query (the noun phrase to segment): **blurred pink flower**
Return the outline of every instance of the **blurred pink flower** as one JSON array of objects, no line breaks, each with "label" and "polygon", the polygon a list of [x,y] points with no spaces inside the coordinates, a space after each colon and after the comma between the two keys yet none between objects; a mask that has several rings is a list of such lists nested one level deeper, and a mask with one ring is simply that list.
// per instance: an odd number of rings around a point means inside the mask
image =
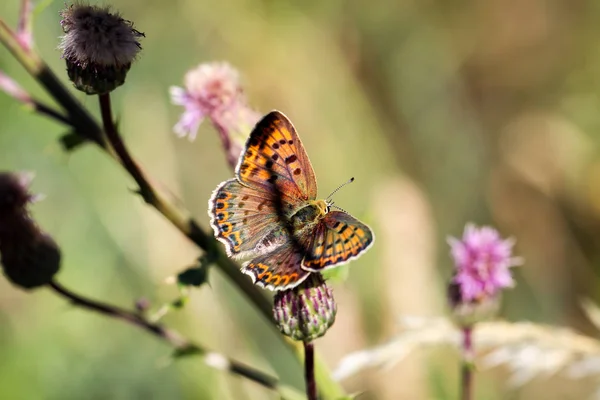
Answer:
[{"label": "blurred pink flower", "polygon": [[479,301],[487,297],[493,297],[505,288],[515,286],[509,268],[522,264],[522,258],[512,257],[513,239],[502,239],[497,231],[490,227],[483,227],[479,228],[469,223],[465,228],[462,239],[448,238],[448,242],[451,248],[451,252],[456,268],[456,273],[453,279],[453,283],[457,284],[460,290],[460,295],[463,302]]},{"label": "blurred pink flower", "polygon": [[17,100],[25,104],[32,104],[32,100],[29,94],[15,81],[7,75],[0,71],[0,90],[3,91]]},{"label": "blurred pink flower", "polygon": [[201,64],[196,68],[188,72],[185,76],[185,88],[177,87],[171,87],[170,92],[174,104],[183,106],[185,110],[180,119],[174,128],[174,132],[180,137],[187,137],[191,140],[195,139],[199,126],[205,118],[209,118],[219,133],[230,165],[235,167],[246,139],[254,125],[258,122],[260,115],[247,106],[247,102],[240,84],[238,72],[226,62],[214,62]]}]

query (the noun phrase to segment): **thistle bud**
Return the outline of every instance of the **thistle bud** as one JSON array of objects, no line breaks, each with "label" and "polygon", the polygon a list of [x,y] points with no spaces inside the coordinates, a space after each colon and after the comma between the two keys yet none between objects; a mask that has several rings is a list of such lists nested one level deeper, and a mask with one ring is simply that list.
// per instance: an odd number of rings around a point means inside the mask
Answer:
[{"label": "thistle bud", "polygon": [[321,275],[313,272],[302,284],[295,288],[279,292],[275,296],[273,310],[274,318],[281,332],[295,340],[309,342],[323,336],[334,323],[336,314],[336,305],[331,288],[327,286]]},{"label": "thistle bud", "polygon": [[27,204],[35,198],[28,192],[28,186],[31,180],[31,175],[24,174],[0,173],[0,261],[4,274],[12,283],[25,289],[29,289],[44,285],[50,282],[59,269],[60,265],[60,251],[57,245],[51,237],[40,230],[36,223],[32,220],[27,209]]},{"label": "thistle bud", "polygon": [[124,19],[117,13],[111,13],[107,7],[99,7],[80,4],[74,4],[61,11],[61,24],[65,34],[62,38],[59,48],[63,51],[63,57],[66,61],[69,78],[77,89],[91,95],[108,93],[124,83],[126,75],[141,48],[138,39],[145,35],[133,28],[133,22]]}]

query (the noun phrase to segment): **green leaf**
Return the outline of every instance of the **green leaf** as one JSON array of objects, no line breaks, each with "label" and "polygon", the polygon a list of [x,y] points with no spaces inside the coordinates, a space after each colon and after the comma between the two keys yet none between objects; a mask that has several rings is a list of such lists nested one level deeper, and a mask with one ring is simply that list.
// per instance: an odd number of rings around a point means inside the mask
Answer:
[{"label": "green leaf", "polygon": [[173,353],[172,356],[174,358],[180,358],[197,355],[203,354],[204,352],[203,350],[193,345],[190,345],[185,347],[176,349]]},{"label": "green leaf", "polygon": [[365,392],[357,392],[359,393],[354,393],[347,396],[344,396],[337,399],[338,400],[353,400],[357,398],[362,394]]},{"label": "green leaf", "polygon": [[305,394],[300,392],[296,389],[290,386],[280,385],[279,385],[277,389],[279,395],[282,400],[306,400],[306,396]]},{"label": "green leaf", "polygon": [[179,274],[178,273],[177,280],[179,285],[186,286],[193,286],[198,287],[208,282],[208,268],[205,266],[196,267],[196,266],[187,269]]},{"label": "green leaf", "polygon": [[184,296],[178,298],[171,303],[171,307],[176,309],[180,309],[184,307],[188,300],[188,297]]},{"label": "green leaf", "polygon": [[70,132],[60,137],[59,141],[64,150],[68,152],[76,150],[79,147],[87,142],[88,140],[74,132]]},{"label": "green leaf", "polygon": [[349,265],[343,265],[338,267],[326,270],[321,272],[323,278],[327,281],[331,280],[333,282],[342,282],[346,281],[349,275]]}]

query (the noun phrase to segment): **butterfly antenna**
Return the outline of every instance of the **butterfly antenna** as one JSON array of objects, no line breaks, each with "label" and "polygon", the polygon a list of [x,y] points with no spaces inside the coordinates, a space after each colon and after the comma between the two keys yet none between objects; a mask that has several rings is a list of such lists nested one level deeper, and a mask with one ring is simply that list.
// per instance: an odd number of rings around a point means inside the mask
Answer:
[{"label": "butterfly antenna", "polygon": [[333,204],[330,205],[330,206],[343,212],[347,214],[348,214],[348,212],[342,208]]},{"label": "butterfly antenna", "polygon": [[[341,189],[343,187],[353,182],[354,181],[354,177],[352,177],[346,182],[342,184],[338,187],[327,197],[326,201],[330,202],[329,201],[335,193]],[[338,208],[337,206],[336,208]]]}]

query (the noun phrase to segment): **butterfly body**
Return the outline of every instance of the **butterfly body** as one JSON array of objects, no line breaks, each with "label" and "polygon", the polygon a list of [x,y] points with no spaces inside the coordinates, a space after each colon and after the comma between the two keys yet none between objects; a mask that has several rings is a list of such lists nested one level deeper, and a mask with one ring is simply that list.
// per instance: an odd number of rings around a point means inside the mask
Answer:
[{"label": "butterfly body", "polygon": [[337,266],[357,257],[372,245],[374,236],[370,228],[345,212],[331,211],[328,200],[317,200],[317,187],[312,165],[292,124],[281,112],[273,111],[265,116],[252,131],[236,168],[236,178],[221,183],[215,190],[209,201],[209,213],[211,225],[218,240],[225,244],[228,255],[234,257],[253,257],[252,261],[244,262],[242,271],[250,276],[255,284],[273,290],[282,290],[294,287],[301,283],[310,273]]},{"label": "butterfly body", "polygon": [[327,203],[323,200],[312,200],[309,201],[295,212],[290,218],[290,222],[292,226],[292,230],[295,232],[307,229],[315,225],[325,216],[328,211]]}]

